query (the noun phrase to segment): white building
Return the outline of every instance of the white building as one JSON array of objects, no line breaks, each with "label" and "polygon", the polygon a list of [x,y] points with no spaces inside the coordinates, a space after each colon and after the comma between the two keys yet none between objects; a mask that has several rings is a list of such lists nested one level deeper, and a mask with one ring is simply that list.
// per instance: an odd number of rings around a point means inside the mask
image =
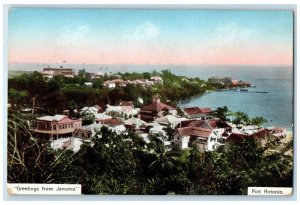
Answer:
[{"label": "white building", "polygon": [[178,128],[175,132],[174,136],[173,137],[174,141],[174,145],[179,147],[181,149],[186,149],[192,147],[192,145],[196,145],[201,151],[213,151],[217,149],[218,147],[222,145],[222,144],[217,141],[221,138],[221,136],[222,130],[214,130],[202,128],[194,127],[186,127],[182,128]]}]

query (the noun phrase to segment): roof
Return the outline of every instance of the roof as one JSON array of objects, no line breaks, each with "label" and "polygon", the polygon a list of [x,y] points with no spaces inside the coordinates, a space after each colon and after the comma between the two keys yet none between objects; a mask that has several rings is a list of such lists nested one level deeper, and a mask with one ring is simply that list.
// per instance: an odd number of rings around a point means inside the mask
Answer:
[{"label": "roof", "polygon": [[200,111],[203,113],[207,114],[212,112],[211,108],[200,108]]},{"label": "roof", "polygon": [[144,124],[146,124],[146,122],[138,118],[129,118],[131,119],[127,119],[124,123],[126,125],[133,125],[134,124],[140,126]]},{"label": "roof", "polygon": [[112,118],[110,115],[106,115],[105,113],[97,113],[96,115],[95,113],[95,118],[99,120],[101,119],[105,119]]},{"label": "roof", "polygon": [[110,118],[112,119],[107,119],[97,120],[103,124],[112,125],[121,125],[121,121],[115,118]]},{"label": "roof", "polygon": [[159,118],[155,119],[155,121],[162,123],[171,123],[183,121],[188,119],[184,118],[179,118],[175,117],[172,115],[166,115],[166,116]]},{"label": "roof", "polygon": [[182,109],[189,115],[200,114],[202,113],[199,107],[191,107],[190,108],[186,108]]},{"label": "roof", "polygon": [[163,103],[159,102],[153,102],[152,104],[145,106],[142,108],[141,109],[141,110],[150,111],[156,111],[158,112],[162,110],[174,110],[176,109],[172,107]]},{"label": "roof", "polygon": [[206,124],[213,129],[218,127],[218,121],[216,120],[194,120],[196,121],[192,121],[188,126],[189,127],[202,127],[206,125],[204,124]]},{"label": "roof", "polygon": [[202,114],[206,114],[211,113],[211,109],[209,108],[203,108],[195,107],[191,107],[189,108],[184,108],[184,111],[189,115]]},{"label": "roof", "polygon": [[131,101],[121,101],[120,104],[120,106],[133,106],[133,102]]},{"label": "roof", "polygon": [[67,118],[67,116],[65,115],[56,115],[54,116],[46,116],[38,118],[37,117],[38,120],[47,121],[60,121],[65,118]]},{"label": "roof", "polygon": [[88,114],[93,113],[97,113],[99,109],[98,108],[94,106],[95,107],[84,107],[81,109],[81,113],[87,113]]},{"label": "roof", "polygon": [[186,127],[182,128],[178,128],[175,132],[176,135],[177,133],[181,136],[190,136],[194,135],[192,136],[203,137],[208,138],[212,132],[212,130],[203,128],[193,127]]}]

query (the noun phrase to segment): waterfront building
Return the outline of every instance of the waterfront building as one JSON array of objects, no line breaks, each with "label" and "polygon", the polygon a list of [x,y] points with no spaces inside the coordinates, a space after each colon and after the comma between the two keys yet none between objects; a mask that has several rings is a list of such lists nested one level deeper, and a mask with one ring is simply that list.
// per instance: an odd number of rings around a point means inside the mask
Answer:
[{"label": "waterfront building", "polygon": [[232,77],[223,77],[216,76],[208,78],[208,82],[211,83],[219,83],[225,85],[230,85],[232,81]]},{"label": "waterfront building", "polygon": [[65,77],[69,77],[73,78],[75,74],[74,69],[70,68],[65,68],[62,66],[59,67],[61,68],[44,68],[42,72],[42,73],[44,77],[53,78],[55,76],[60,75]]},{"label": "waterfront building", "polygon": [[190,118],[194,119],[195,118],[201,118],[205,119],[209,117],[210,116],[212,112],[211,108],[206,108],[194,107],[190,107],[188,108],[184,108],[183,110],[186,115]]}]

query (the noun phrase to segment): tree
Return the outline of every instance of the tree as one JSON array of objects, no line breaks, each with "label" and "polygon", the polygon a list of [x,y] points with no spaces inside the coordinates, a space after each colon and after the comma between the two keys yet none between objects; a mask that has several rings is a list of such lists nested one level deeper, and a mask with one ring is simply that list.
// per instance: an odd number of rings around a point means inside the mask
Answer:
[{"label": "tree", "polygon": [[226,106],[222,107],[218,107],[217,109],[212,112],[212,115],[217,118],[218,118],[222,121],[226,121],[227,119],[227,115],[229,111],[228,107]]},{"label": "tree", "polygon": [[14,106],[20,107],[20,105],[28,95],[28,92],[24,90],[19,91],[13,88],[10,88],[8,91],[8,101],[11,103],[12,107],[16,107]]},{"label": "tree", "polygon": [[234,114],[235,118],[232,122],[237,125],[241,125],[241,124],[245,125],[249,125],[251,122],[251,120],[247,114],[243,112],[237,112],[235,113]]},{"label": "tree", "polygon": [[85,125],[89,125],[94,123],[95,121],[95,115],[91,114],[83,114],[82,119],[82,125],[84,126]]},{"label": "tree", "polygon": [[[69,159],[64,156],[64,151],[57,155],[55,153],[50,147],[49,139],[42,137],[37,137],[32,134],[29,127],[28,122],[22,118],[18,113],[9,111],[8,116],[8,129],[7,160],[7,179],[9,183],[55,183],[55,181],[60,181],[61,173],[65,173],[64,170],[67,166],[70,161],[68,161]],[[68,163],[67,163],[62,159],[66,159]]]},{"label": "tree", "polygon": [[251,124],[255,125],[259,127],[268,122],[268,120],[262,117],[255,117],[251,119]]}]

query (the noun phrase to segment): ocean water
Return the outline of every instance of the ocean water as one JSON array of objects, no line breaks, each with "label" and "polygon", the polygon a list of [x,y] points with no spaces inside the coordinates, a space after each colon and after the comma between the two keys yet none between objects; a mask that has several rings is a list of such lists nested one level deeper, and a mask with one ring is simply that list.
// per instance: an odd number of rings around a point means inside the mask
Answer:
[{"label": "ocean water", "polygon": [[[205,80],[212,76],[229,76],[239,80],[249,81],[257,86],[254,88],[248,88],[249,92],[226,91],[214,92],[193,98],[188,102],[182,105],[185,107],[192,106],[209,107],[214,108],[226,105],[231,111],[241,111],[247,113],[250,117],[260,116],[265,117],[268,121],[267,126],[276,126],[285,127],[291,130],[293,126],[294,101],[293,98],[293,67],[289,66],[267,66],[233,65],[107,65],[85,64],[63,64],[64,67],[70,67],[77,70],[83,68],[90,72],[96,72],[98,71],[110,73],[123,72],[143,72],[160,71],[164,69],[169,69],[177,75],[192,77],[198,77]],[[9,70],[39,71],[48,66],[47,64],[9,64]],[[62,64],[52,64],[49,66],[57,67]],[[254,93],[254,91],[263,91],[268,93]]]}]

